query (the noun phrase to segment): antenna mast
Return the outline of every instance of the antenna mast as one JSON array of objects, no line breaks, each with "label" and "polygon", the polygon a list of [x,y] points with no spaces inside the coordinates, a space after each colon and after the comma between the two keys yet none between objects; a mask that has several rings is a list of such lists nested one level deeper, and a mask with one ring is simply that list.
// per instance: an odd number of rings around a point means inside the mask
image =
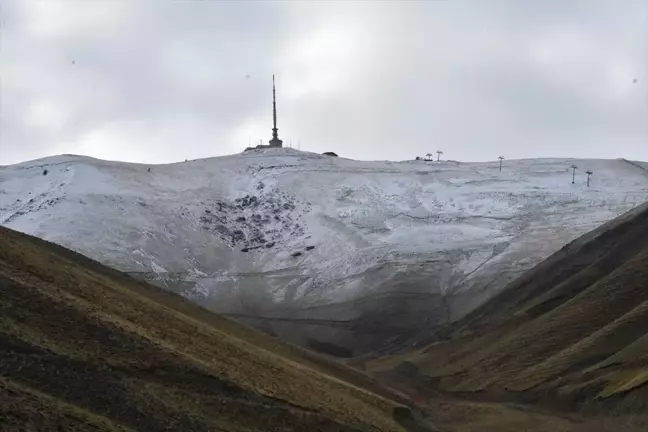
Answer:
[{"label": "antenna mast", "polygon": [[275,77],[273,73],[273,121],[272,138],[269,143],[271,147],[282,147],[282,140],[279,139],[278,134],[277,121],[276,100]]}]

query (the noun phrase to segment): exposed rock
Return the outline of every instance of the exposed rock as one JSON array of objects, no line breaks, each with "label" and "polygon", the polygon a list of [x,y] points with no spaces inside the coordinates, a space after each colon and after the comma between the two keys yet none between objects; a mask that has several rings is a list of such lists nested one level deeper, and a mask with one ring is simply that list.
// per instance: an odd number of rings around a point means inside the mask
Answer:
[{"label": "exposed rock", "polygon": [[[277,189],[269,190],[258,196],[249,194],[235,199],[231,202],[220,200],[211,205],[211,209],[205,210],[205,214],[200,219],[203,228],[213,231],[218,232],[231,248],[241,244],[249,251],[257,247],[272,243],[271,247],[286,239],[286,232],[289,238],[302,237],[306,233],[302,225],[298,222],[301,218],[301,212],[296,214],[297,208],[295,200],[285,193]],[[309,211],[310,205],[301,203],[300,207],[305,211]],[[255,211],[251,215],[247,212],[251,210]]]}]

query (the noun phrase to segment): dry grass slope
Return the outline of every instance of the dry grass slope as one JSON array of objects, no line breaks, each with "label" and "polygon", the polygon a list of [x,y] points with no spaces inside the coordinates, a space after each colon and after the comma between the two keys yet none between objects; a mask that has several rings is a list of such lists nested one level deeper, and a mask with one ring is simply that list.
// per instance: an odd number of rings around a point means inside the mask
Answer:
[{"label": "dry grass slope", "polygon": [[462,320],[444,329],[444,341],[370,361],[367,367],[377,373],[389,375],[394,379],[426,382],[440,391],[470,398],[535,403],[560,410],[596,416],[600,414],[632,417],[632,428],[619,430],[648,430],[648,410],[648,203],[572,243],[505,289],[500,295]]},{"label": "dry grass slope", "polygon": [[126,431],[145,430],[240,431],[404,431],[406,421],[416,430],[403,397],[382,387],[362,374],[210,313],[175,295],[134,280],[71,251],[0,227],[0,425],[0,430],[79,430]]}]

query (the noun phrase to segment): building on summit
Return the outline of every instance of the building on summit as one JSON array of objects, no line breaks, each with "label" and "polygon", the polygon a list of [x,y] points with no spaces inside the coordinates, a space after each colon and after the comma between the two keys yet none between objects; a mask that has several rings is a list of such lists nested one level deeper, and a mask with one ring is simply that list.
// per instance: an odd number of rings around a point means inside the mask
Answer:
[{"label": "building on summit", "polygon": [[273,76],[273,119],[272,138],[267,145],[260,144],[255,147],[248,147],[244,150],[246,151],[258,149],[277,148],[282,148],[283,142],[278,136],[277,119],[276,102],[275,81],[274,74]]}]

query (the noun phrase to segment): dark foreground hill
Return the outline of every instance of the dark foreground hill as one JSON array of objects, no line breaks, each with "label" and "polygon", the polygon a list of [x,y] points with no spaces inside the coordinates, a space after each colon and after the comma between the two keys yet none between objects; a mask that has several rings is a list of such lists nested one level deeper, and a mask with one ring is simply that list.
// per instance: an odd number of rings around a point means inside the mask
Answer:
[{"label": "dark foreground hill", "polygon": [[368,362],[367,367],[403,385],[406,381],[423,393],[433,389],[470,400],[532,403],[555,412],[569,413],[590,419],[586,430],[648,430],[648,203],[630,212],[571,243],[506,288],[502,293],[463,319],[433,337],[429,335],[418,340],[414,351],[403,352]]},{"label": "dark foreground hill", "polygon": [[0,227],[0,430],[185,431],[387,431],[424,430],[415,425],[406,400],[351,369],[327,361],[206,311],[175,295],[137,281],[61,247]]}]

